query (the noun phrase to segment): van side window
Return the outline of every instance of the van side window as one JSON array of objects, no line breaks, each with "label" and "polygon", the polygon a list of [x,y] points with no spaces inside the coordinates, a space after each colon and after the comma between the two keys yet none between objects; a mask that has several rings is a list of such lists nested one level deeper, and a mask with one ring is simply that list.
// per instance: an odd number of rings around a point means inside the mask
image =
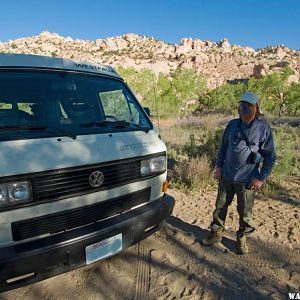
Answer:
[{"label": "van side window", "polygon": [[113,116],[117,118],[119,120],[124,120],[128,122],[138,123],[139,121],[139,113],[136,109],[134,105],[130,103],[130,99],[127,99],[122,90],[114,90],[112,91],[104,92],[100,92],[99,95],[103,109],[104,110],[105,116]]}]

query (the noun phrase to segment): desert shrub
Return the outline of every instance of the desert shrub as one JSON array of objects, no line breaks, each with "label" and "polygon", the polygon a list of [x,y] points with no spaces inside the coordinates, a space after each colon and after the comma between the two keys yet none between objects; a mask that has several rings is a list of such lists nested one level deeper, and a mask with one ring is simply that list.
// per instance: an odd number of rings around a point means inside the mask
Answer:
[{"label": "desert shrub", "polygon": [[201,147],[200,149],[201,153],[206,153],[208,156],[212,164],[215,164],[216,157],[217,155],[218,147],[220,143],[222,136],[224,132],[224,127],[219,127],[212,131],[209,131],[208,133],[208,137],[206,141]]},{"label": "desert shrub", "polygon": [[207,156],[209,160],[211,165],[214,165],[216,158],[219,144],[221,140],[224,131],[224,127],[218,127],[213,130],[206,131],[202,136],[202,139],[197,139],[196,140],[195,135],[191,134],[190,136],[190,140],[185,144],[183,148],[183,152],[187,154],[189,158],[194,158],[198,156],[205,155]]},{"label": "desert shrub", "polygon": [[193,134],[198,137],[202,135],[203,134],[203,130],[199,128],[188,128],[181,126],[176,125],[174,126],[160,129],[161,136],[163,140],[166,144],[168,149],[168,153],[170,150],[174,150],[178,155],[185,155],[184,151],[184,147],[186,143],[190,140],[190,135]]},{"label": "desert shrub", "polygon": [[188,157],[192,159],[197,157],[202,154],[200,152],[201,146],[196,143],[195,135],[194,134],[190,134],[189,139],[189,141],[184,145],[183,150],[184,153],[187,154]]},{"label": "desert shrub", "polygon": [[272,178],[267,179],[266,183],[263,185],[261,191],[259,192],[265,196],[270,197],[271,197],[275,195],[279,191],[282,189],[281,185],[275,182]]},{"label": "desert shrub", "polygon": [[300,127],[293,127],[286,125],[283,126],[279,126],[274,128],[273,132],[276,145],[277,160],[274,168],[272,173],[272,177],[274,178],[275,182],[279,183],[282,179],[288,176],[300,176]]},{"label": "desert shrub", "polygon": [[190,190],[200,190],[204,189],[211,183],[212,179],[212,170],[210,162],[206,154],[198,157],[187,160],[177,162],[172,180],[172,183],[176,185],[177,187]]}]

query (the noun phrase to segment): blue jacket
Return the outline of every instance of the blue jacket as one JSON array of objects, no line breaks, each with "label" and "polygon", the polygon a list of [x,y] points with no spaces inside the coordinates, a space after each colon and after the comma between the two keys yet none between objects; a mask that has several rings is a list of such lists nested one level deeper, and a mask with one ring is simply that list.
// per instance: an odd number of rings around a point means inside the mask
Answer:
[{"label": "blue jacket", "polygon": [[[219,146],[216,166],[222,169],[222,175],[225,180],[233,183],[242,184],[247,186],[251,181],[254,178],[264,181],[270,174],[276,159],[275,147],[271,129],[267,122],[261,119],[255,119],[250,124],[244,123],[239,119],[233,119],[228,123],[223,135],[222,140]],[[250,147],[253,152],[259,152],[262,157],[262,164],[249,164],[247,161],[251,152]],[[249,145],[248,147],[245,138],[249,140]]]}]

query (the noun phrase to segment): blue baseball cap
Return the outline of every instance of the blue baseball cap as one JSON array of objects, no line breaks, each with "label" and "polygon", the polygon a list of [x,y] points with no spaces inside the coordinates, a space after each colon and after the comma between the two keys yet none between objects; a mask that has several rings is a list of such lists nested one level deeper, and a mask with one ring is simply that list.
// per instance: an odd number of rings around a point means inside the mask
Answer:
[{"label": "blue baseball cap", "polygon": [[259,98],[257,94],[253,92],[244,92],[240,97],[240,102],[245,102],[249,103],[253,105],[257,105],[258,109],[258,113],[261,115],[262,115],[261,108],[260,110],[259,103]]},{"label": "blue baseball cap", "polygon": [[240,102],[242,101],[247,102],[253,105],[259,105],[259,99],[258,95],[252,92],[247,92],[243,93],[240,97]]}]

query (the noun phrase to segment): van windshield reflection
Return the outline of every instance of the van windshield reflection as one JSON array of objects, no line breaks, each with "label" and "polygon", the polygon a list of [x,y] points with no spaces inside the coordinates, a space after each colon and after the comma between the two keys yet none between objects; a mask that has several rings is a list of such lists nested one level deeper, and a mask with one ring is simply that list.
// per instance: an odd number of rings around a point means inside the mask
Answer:
[{"label": "van windshield reflection", "polygon": [[82,135],[108,132],[141,130],[147,132],[153,128],[148,117],[124,83],[120,80],[91,75],[56,72],[50,72],[0,71],[0,127],[1,133],[17,131],[13,135],[5,134],[4,140],[23,139],[42,137],[54,137],[62,135],[74,138],[78,135]]}]

